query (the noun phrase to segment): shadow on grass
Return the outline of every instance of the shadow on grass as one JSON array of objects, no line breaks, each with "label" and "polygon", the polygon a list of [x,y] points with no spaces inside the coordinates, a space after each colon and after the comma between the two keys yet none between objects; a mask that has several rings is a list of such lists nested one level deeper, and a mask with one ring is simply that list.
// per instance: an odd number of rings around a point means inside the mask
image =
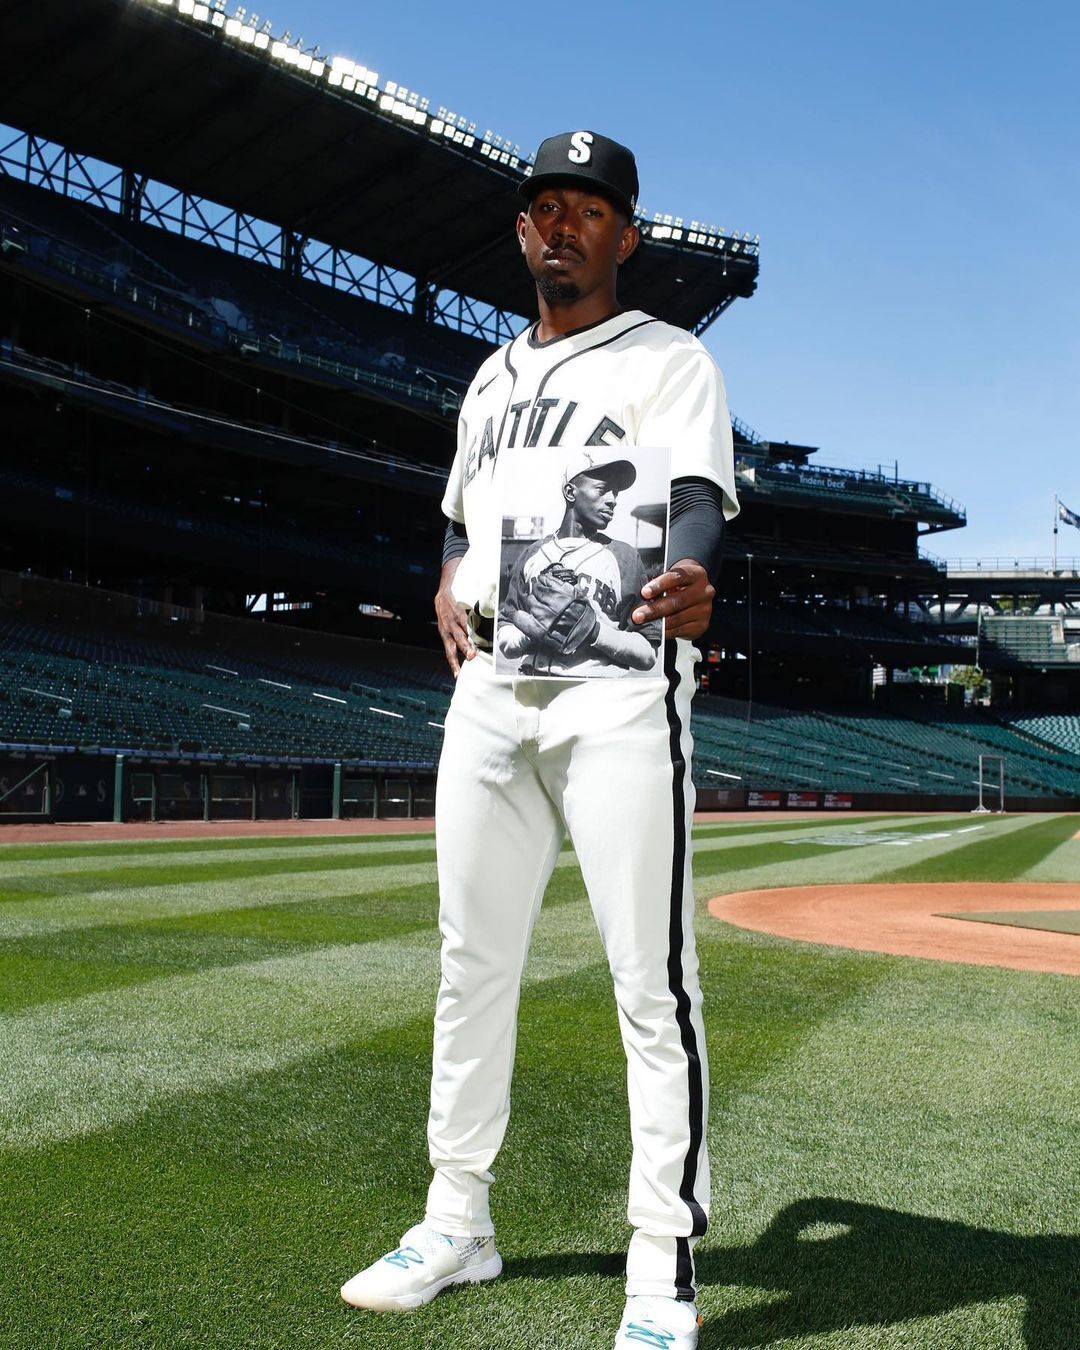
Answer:
[{"label": "shadow on grass", "polygon": [[1080,1236],[1023,1237],[838,1199],[812,1198],[785,1207],[752,1247],[703,1251],[698,1263],[701,1283],[746,1285],[779,1291],[786,1296],[759,1307],[734,1311],[708,1323],[701,1350],[758,1345],[776,1339],[828,1332],[856,1325],[879,1326],[1019,1294],[1027,1298],[1023,1335],[1027,1350],[1061,1350],[1077,1332],[1077,1271],[1080,1267]]},{"label": "shadow on grass", "polygon": [[[1063,1350],[1080,1345],[1080,1284],[1080,1235],[1023,1237],[839,1199],[811,1198],[786,1206],[752,1246],[701,1250],[696,1261],[701,1286],[743,1286],[779,1294],[756,1307],[736,1309],[705,1321],[699,1350],[729,1350],[858,1327],[879,1327],[1018,1295],[1027,1300],[1022,1335],[1026,1350]],[[583,1273],[620,1276],[624,1258],[602,1253],[506,1262],[506,1276],[524,1278],[555,1277]]]}]

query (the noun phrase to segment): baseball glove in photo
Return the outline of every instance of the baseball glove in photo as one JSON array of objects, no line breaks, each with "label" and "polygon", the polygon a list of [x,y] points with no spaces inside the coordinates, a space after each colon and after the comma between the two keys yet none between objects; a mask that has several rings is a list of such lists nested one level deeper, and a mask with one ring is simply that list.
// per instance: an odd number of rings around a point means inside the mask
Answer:
[{"label": "baseball glove in photo", "polygon": [[588,597],[583,583],[577,574],[561,563],[552,563],[536,576],[528,596],[528,612],[537,629],[542,631],[544,642],[563,655],[569,655],[592,643],[599,628],[599,618]]}]

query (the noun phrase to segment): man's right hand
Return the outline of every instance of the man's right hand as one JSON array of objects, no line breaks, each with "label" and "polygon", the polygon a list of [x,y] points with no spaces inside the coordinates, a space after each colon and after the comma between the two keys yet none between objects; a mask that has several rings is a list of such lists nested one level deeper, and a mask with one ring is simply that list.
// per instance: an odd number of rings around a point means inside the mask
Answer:
[{"label": "man's right hand", "polygon": [[452,592],[452,582],[461,558],[452,558],[443,565],[439,589],[434,600],[438,629],[450,669],[456,679],[460,671],[462,658],[472,660],[477,654],[470,636],[467,622],[468,608],[457,601]]}]

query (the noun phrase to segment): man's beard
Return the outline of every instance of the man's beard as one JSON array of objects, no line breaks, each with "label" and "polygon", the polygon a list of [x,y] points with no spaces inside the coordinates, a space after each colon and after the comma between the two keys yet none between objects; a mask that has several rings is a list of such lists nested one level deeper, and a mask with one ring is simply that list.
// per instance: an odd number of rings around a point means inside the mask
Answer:
[{"label": "man's beard", "polygon": [[536,281],[538,290],[543,299],[550,304],[576,300],[581,295],[577,283],[572,280],[543,273]]}]

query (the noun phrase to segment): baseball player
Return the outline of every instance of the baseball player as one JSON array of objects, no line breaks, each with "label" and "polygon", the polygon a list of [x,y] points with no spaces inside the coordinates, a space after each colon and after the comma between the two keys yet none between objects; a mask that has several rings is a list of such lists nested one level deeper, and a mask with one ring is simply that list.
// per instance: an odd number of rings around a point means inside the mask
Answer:
[{"label": "baseball player", "polygon": [[[699,1340],[692,1249],[708,1224],[709,1179],[705,1145],[708,1081],[693,923],[690,701],[694,690],[694,639],[707,629],[724,519],[736,514],[730,422],[721,375],[697,338],[638,311],[623,311],[617,301],[616,274],[638,245],[636,164],[630,150],[592,131],[574,131],[545,140],[523,188],[516,238],[537,289],[539,320],[483,363],[462,403],[457,452],[442,505],[449,522],[435,613],[455,684],[439,771],[436,812],[442,975],[436,1007],[428,1142],[433,1174],[424,1215],[395,1248],[345,1283],[341,1296],[357,1307],[394,1311],[420,1306],[449,1286],[493,1279],[501,1269],[489,1204],[493,1165],[507,1126],[519,988],[533,924],[565,836],[573,842],[610,967],[626,1058],[632,1146],[625,1309],[615,1350],[635,1350],[642,1344],[692,1350]],[[498,487],[501,456],[590,450],[615,460],[617,446],[670,447],[672,486],[667,569],[643,586],[629,620],[641,630],[663,618],[666,636],[654,679],[554,679],[499,675],[491,648],[498,593],[502,525]]]},{"label": "baseball player", "polygon": [[637,468],[627,459],[610,460],[603,452],[582,450],[573,454],[563,470],[564,517],[558,530],[525,551],[512,571],[499,611],[498,646],[503,658],[523,658],[517,672],[522,675],[578,677],[654,671],[662,628],[661,620],[634,626],[631,616],[647,579],[639,552],[629,545],[602,533],[614,515],[619,493],[636,482]]}]

